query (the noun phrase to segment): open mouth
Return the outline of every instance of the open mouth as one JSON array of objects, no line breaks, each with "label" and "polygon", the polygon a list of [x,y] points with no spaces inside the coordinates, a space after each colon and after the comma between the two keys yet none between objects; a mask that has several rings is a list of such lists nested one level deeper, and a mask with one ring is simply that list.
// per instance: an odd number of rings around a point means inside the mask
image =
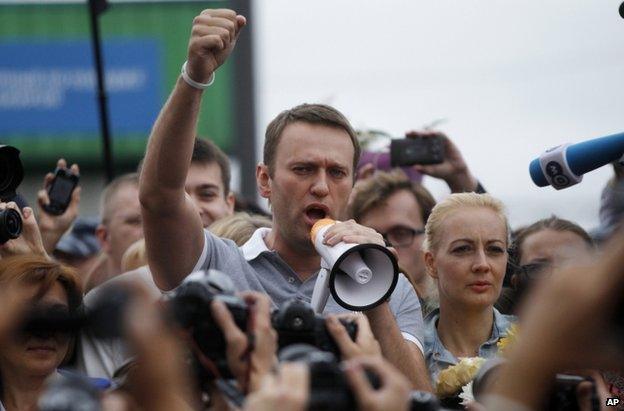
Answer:
[{"label": "open mouth", "polygon": [[328,210],[326,206],[320,205],[309,205],[305,210],[305,215],[308,221],[312,223],[312,224],[319,220],[328,217]]}]

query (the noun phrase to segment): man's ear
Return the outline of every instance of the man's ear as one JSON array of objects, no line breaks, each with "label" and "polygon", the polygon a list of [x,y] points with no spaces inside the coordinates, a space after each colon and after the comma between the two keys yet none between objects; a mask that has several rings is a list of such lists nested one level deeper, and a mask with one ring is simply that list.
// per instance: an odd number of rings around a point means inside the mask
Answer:
[{"label": "man's ear", "polygon": [[109,235],[107,228],[102,224],[99,224],[96,229],[95,234],[102,249],[102,251],[107,252],[109,251],[109,243],[108,239]]},{"label": "man's ear", "polygon": [[234,213],[236,199],[234,194],[231,190],[225,198],[226,204],[230,214]]},{"label": "man's ear", "polygon": [[435,259],[433,255],[430,251],[428,251],[424,253],[424,259],[425,263],[426,271],[428,275],[435,279],[438,279],[438,277]]},{"label": "man's ear", "polygon": [[268,166],[263,163],[259,163],[256,168],[256,176],[257,184],[261,197],[265,198],[270,199],[271,193],[271,178],[269,174]]}]

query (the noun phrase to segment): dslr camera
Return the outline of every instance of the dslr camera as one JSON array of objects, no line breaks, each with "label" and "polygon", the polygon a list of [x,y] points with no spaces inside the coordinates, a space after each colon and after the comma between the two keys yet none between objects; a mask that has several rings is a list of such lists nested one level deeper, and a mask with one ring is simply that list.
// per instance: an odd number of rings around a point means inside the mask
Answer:
[{"label": "dslr camera", "polygon": [[[332,352],[322,351],[315,347],[307,344],[293,344],[280,350],[278,358],[280,362],[301,362],[306,364],[309,370],[309,379],[310,383],[308,403],[306,409],[312,411],[357,410],[358,405],[345,375],[344,370],[338,359]],[[414,411],[434,411],[443,410],[435,396],[431,393],[420,391],[412,391],[409,400],[409,410]],[[366,377],[374,389],[379,389],[381,385],[379,377],[369,370],[365,370]]]},{"label": "dslr camera", "polygon": [[[214,375],[216,370],[202,370],[202,377],[213,378],[231,378],[232,376],[227,364],[226,353],[226,342],[221,330],[212,317],[211,304],[214,299],[224,302],[231,313],[236,324],[242,330],[246,330],[248,325],[249,311],[245,302],[234,295],[234,285],[227,275],[216,270],[209,270],[192,273],[170,296],[169,303],[176,322],[184,329],[189,330],[194,343],[198,346],[202,354],[214,364],[218,375]],[[294,298],[272,313],[272,324],[278,335],[278,347],[282,348],[297,343],[304,343],[312,345],[322,351],[331,353],[337,357],[341,357],[339,349],[326,327],[324,318],[315,314],[310,305]],[[343,320],[342,322],[351,338],[355,339],[357,332],[357,325],[354,321]]]},{"label": "dslr camera", "polygon": [[[577,394],[578,385],[586,381],[592,382],[590,406],[590,409],[597,411],[601,408],[597,390],[592,378],[575,375],[561,374],[557,374],[551,384],[549,395],[541,409],[552,411],[575,411],[581,409],[578,403]],[[477,401],[486,393],[492,382],[496,380],[496,373],[507,361],[502,358],[494,358],[487,361],[481,368],[477,374],[473,382],[473,392],[474,396]]]},{"label": "dslr camera", "polygon": [[[16,190],[23,179],[23,167],[19,157],[20,151],[12,146],[0,145],[0,201],[4,202],[13,201],[16,196]],[[19,237],[22,229],[22,221],[20,215],[17,211],[10,209],[0,210],[0,244],[3,244],[12,239]]]}]

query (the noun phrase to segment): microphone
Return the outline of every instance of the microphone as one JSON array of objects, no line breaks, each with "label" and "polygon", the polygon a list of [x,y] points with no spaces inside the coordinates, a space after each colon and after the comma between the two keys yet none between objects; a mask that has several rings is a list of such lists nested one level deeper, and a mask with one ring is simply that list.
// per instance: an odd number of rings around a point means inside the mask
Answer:
[{"label": "microphone", "polygon": [[529,166],[530,175],[534,183],[540,187],[550,185],[559,190],[579,183],[582,179],[584,174],[622,158],[624,154],[624,133],[620,133],[573,144],[564,144],[547,150],[538,158],[533,160]]}]

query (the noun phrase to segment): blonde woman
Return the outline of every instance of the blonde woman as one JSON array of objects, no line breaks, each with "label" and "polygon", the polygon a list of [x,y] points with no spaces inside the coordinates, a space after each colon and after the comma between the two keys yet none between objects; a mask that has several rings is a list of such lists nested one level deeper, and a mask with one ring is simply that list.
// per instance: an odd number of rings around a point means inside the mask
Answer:
[{"label": "blonde woman", "polygon": [[459,358],[477,356],[487,358],[496,354],[498,340],[505,335],[514,318],[499,313],[493,306],[500,294],[508,257],[507,251],[509,234],[507,221],[502,203],[487,194],[462,193],[452,195],[434,207],[425,227],[425,237],[423,248],[427,272],[436,282],[439,294],[440,308],[433,311],[425,318],[425,357],[432,381],[436,382],[439,372],[448,367],[457,364]]}]

